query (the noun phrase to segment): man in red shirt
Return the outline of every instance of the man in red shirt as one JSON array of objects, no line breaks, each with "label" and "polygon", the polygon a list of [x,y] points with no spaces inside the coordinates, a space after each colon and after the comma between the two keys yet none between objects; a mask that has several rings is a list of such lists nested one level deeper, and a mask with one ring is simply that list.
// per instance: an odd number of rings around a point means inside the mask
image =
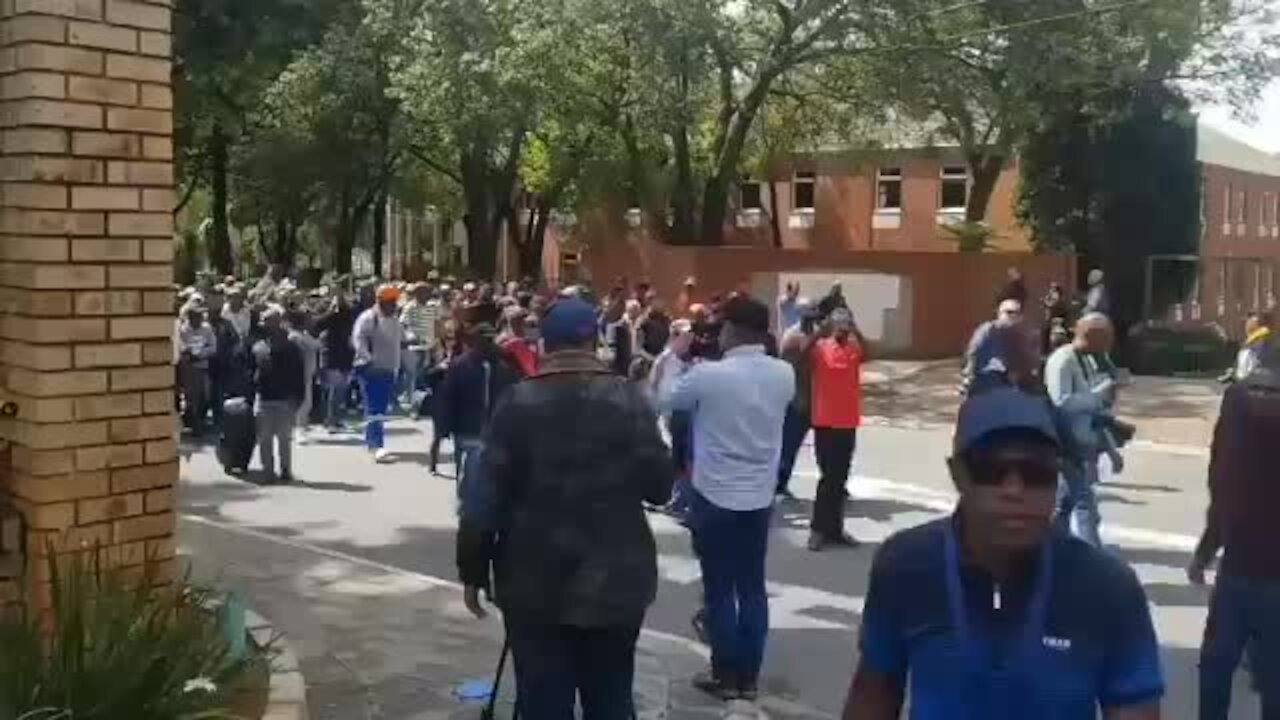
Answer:
[{"label": "man in red shirt", "polygon": [[815,453],[820,471],[820,479],[814,504],[808,548],[817,552],[830,545],[855,546],[859,543],[844,531],[843,514],[847,485],[857,440],[857,430],[861,424],[861,368],[865,358],[865,343],[849,309],[839,308],[833,311],[828,320],[830,335],[817,341],[812,347],[812,420],[815,436]]}]

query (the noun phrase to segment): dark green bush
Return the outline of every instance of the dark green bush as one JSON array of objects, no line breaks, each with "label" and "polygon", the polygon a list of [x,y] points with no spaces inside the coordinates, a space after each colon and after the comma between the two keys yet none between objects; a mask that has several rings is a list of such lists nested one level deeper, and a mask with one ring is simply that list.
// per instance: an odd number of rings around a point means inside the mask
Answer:
[{"label": "dark green bush", "polygon": [[52,608],[42,613],[29,601],[24,609],[0,619],[0,720],[200,720],[232,717],[224,709],[230,692],[261,659],[254,657],[235,658],[213,606],[216,598],[212,590],[185,584],[154,589],[155,566],[149,562],[142,575],[99,567],[97,553],[88,552],[49,558]]}]

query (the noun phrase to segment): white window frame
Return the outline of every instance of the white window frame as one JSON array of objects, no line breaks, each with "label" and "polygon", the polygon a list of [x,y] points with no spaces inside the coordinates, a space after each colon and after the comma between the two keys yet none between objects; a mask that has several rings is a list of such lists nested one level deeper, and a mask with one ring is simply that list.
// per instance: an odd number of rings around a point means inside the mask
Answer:
[{"label": "white window frame", "polygon": [[[967,167],[957,165],[955,166],[943,166],[939,172],[939,204],[940,212],[950,214],[966,211],[972,188],[972,180]],[[965,183],[965,205],[951,206],[943,204],[943,199],[945,195],[945,187],[948,182],[955,182],[962,179]]]},{"label": "white window frame", "polygon": [[[878,167],[876,177],[876,195],[875,200],[876,208],[875,212],[881,214],[901,214],[903,210],[904,190],[904,174],[901,166]],[[898,207],[892,207],[884,205],[884,194],[881,189],[888,183],[896,183],[898,187]]]},{"label": "white window frame", "polygon": [[[817,194],[817,176],[815,172],[809,171],[796,171],[792,178],[792,190],[791,197],[793,213],[806,213],[811,214],[816,212]],[[808,185],[812,192],[812,204],[807,206],[800,206],[798,196],[799,190],[801,185]]]}]

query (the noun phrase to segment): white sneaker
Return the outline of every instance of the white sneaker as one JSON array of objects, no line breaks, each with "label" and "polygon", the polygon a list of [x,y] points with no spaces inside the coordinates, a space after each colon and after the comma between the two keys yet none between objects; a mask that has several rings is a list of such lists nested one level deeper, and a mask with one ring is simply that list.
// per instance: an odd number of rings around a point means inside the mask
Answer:
[{"label": "white sneaker", "polygon": [[300,428],[297,434],[297,439],[296,441],[299,446],[308,446],[311,442],[311,435],[309,430],[304,428]]},{"label": "white sneaker", "polygon": [[393,456],[387,449],[384,448],[374,451],[374,462],[381,464],[387,464],[393,462]]}]

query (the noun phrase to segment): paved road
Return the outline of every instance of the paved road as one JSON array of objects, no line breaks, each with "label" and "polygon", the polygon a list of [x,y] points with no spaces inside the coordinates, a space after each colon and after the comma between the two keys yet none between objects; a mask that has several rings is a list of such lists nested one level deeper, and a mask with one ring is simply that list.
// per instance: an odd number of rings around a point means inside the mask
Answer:
[{"label": "paved road", "polygon": [[[870,559],[877,544],[894,531],[938,517],[955,502],[943,464],[950,440],[946,431],[867,428],[861,436],[848,529],[871,544],[860,550],[815,555],[804,551],[808,513],[818,475],[810,452],[804,452],[794,487],[802,499],[782,506],[776,517],[769,567],[773,627],[765,670],[765,691],[801,698],[807,704],[834,715],[839,709],[855,659],[856,632]],[[399,464],[375,467],[354,436],[326,437],[297,451],[296,471],[305,484],[264,489],[224,477],[208,449],[195,449],[184,466],[183,502],[186,512],[230,525],[264,532],[431,576],[453,579],[454,484],[426,474],[426,435],[417,424],[402,420],[389,427],[391,449],[399,454]],[[1182,571],[1204,510],[1204,457],[1132,451],[1125,475],[1111,480],[1102,495],[1107,536],[1137,569],[1153,602],[1171,689],[1165,717],[1194,718],[1195,659],[1208,595],[1187,585]],[[667,518],[655,517],[663,580],[648,626],[661,632],[689,637],[688,616],[698,604],[699,578],[686,533]],[[1256,718],[1256,708],[1241,708],[1236,717]]]}]

